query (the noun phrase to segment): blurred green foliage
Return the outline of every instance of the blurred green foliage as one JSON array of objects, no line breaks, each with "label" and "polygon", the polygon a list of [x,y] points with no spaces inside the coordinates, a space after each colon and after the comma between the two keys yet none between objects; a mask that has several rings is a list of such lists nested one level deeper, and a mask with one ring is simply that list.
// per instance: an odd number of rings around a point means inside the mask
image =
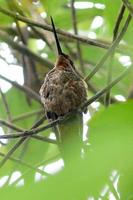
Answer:
[{"label": "blurred green foliage", "polygon": [[[30,170],[24,165],[9,160],[4,167],[0,169],[0,184],[4,176],[9,176],[10,181],[13,171],[19,171],[22,175],[25,185],[19,188],[6,184],[1,188],[0,195],[1,199],[22,199],[26,198],[31,199],[40,199],[86,200],[90,197],[105,199],[110,199],[108,194],[113,194],[115,199],[119,199],[118,192],[121,200],[133,199],[133,191],[132,187],[133,177],[133,160],[132,156],[133,150],[133,136],[132,131],[133,125],[132,121],[133,117],[133,103],[131,99],[123,103],[115,104],[106,109],[101,106],[99,110],[94,114],[91,120],[87,121],[88,131],[88,137],[87,144],[84,148],[84,153],[82,158],[76,159],[73,151],[70,147],[69,152],[73,158],[73,162],[71,166],[67,166],[59,172],[44,178],[40,174],[41,180],[38,184],[35,180],[37,173],[35,170]],[[87,37],[90,32],[96,33],[96,39],[104,43],[111,43],[113,36],[113,30],[121,4],[121,0],[112,1],[110,0],[92,0],[93,5],[100,4],[104,5],[105,9],[98,9],[95,5],[90,8],[76,10],[79,34],[83,34]],[[18,11],[19,6],[25,15],[29,17],[45,23],[49,22],[49,15],[53,16],[56,26],[61,29],[68,31],[73,31],[72,24],[71,10],[69,6],[69,2],[65,0],[55,0],[51,1],[47,0],[33,1],[32,0],[12,1],[8,1],[0,0],[0,5],[9,10],[12,2],[13,12]],[[40,141],[34,139],[30,139],[17,150],[13,156],[21,159],[32,166],[45,166],[56,161],[60,158],[59,151],[56,145]],[[37,102],[31,100],[29,104],[25,95],[20,91],[12,87],[5,95],[13,118],[26,113],[42,108]],[[129,56],[132,62],[132,41],[133,23],[132,21],[114,57],[113,64],[113,78],[119,75],[123,71],[124,67],[119,61],[119,57],[125,55]],[[82,56],[85,63],[85,71],[84,76],[88,75],[90,71],[102,57],[106,50],[101,48],[81,43]],[[53,52],[47,45],[37,52],[37,45],[38,37],[30,35],[27,42],[29,49],[39,54],[45,53],[48,59],[54,63],[56,58],[56,52]],[[132,72],[113,88],[111,92],[113,96],[118,95],[122,95],[126,98],[132,85],[132,79],[133,75]],[[107,85],[107,80],[109,60],[107,60],[105,64],[93,78],[92,83],[99,90]],[[24,129],[30,129],[33,124],[42,116],[37,114],[28,118],[14,122],[14,124]],[[14,19],[6,15],[0,14],[0,22],[1,20],[0,30],[5,30],[2,28],[12,27]],[[74,55],[77,51],[75,42],[62,40],[62,44],[64,51],[68,53],[71,49]],[[41,81],[47,70],[43,65],[36,62],[36,68]],[[103,17],[103,25],[96,29],[91,27],[93,20],[98,16]],[[0,146],[0,152],[7,153],[16,142],[16,138],[5,146]],[[0,118],[7,120],[7,116],[3,102],[0,96]],[[47,39],[54,50],[54,44],[51,38],[51,34],[47,31]],[[13,55],[20,61],[20,54],[11,48]],[[53,130],[49,129],[40,135],[48,137]],[[78,58],[75,58],[76,67],[80,70]],[[4,132],[11,133],[16,131],[4,128]],[[40,14],[46,12],[47,16],[44,20]],[[105,186],[109,187],[103,196],[101,192],[105,189]],[[123,25],[128,13],[127,10],[122,23]],[[114,188],[114,182],[118,178],[118,184]],[[13,40],[15,36],[8,32],[9,35]],[[73,144],[73,148],[78,148],[77,144]],[[25,25],[20,23],[20,26],[25,27]],[[93,95],[90,91],[88,95]],[[67,43],[70,49],[66,47]],[[112,175],[115,171],[115,177]]]},{"label": "blurred green foliage", "polygon": [[[23,199],[24,198],[34,198],[38,197],[40,199],[48,198],[49,199],[86,199],[90,196],[95,196],[97,199],[106,183],[110,187],[110,179],[111,175],[114,170],[117,172],[121,180],[122,175],[122,181],[119,185],[123,187],[118,187],[118,191],[128,191],[127,195],[132,195],[132,186],[128,183],[132,183],[133,165],[132,153],[133,140],[132,130],[133,126],[132,119],[132,114],[133,104],[131,100],[129,102],[111,106],[109,109],[100,112],[95,115],[89,123],[90,132],[89,133],[89,141],[90,145],[87,147],[86,152],[84,156],[81,160],[74,160],[73,164],[71,167],[67,167],[59,173],[39,183],[27,185],[21,188],[17,188],[11,187],[1,189],[1,198],[8,199],[10,194],[10,197]],[[128,199],[125,192],[124,194],[124,198],[121,195],[121,199]],[[78,148],[75,143],[72,147]],[[131,178],[131,180],[126,178],[126,177]],[[73,154],[72,150],[70,154]],[[113,188],[108,188],[110,190]],[[113,180],[112,183],[113,186]]]}]

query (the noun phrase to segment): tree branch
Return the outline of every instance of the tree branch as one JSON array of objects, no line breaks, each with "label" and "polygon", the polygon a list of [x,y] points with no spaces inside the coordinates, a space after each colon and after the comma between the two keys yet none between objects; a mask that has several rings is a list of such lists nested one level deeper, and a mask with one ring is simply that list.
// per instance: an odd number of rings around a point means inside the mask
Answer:
[{"label": "tree branch", "polygon": [[[8,16],[16,18],[16,19],[24,22],[30,25],[38,27],[48,31],[53,32],[52,26],[46,25],[35,21],[28,18],[22,16],[17,13],[15,13],[1,7],[0,8],[0,12],[2,12],[4,14],[8,15]],[[58,29],[56,29],[56,31],[57,33],[69,38],[80,41],[80,42],[91,45],[96,46],[102,48],[108,49],[109,46],[106,44],[102,44],[104,43],[99,42],[96,40],[89,39],[86,37],[76,36],[78,35],[72,34],[71,33]]]},{"label": "tree branch", "polygon": [[[113,31],[113,37],[112,41],[113,43],[116,39],[118,35],[119,28],[122,21],[125,10],[125,8],[124,4],[122,4],[117,18]],[[115,53],[115,49],[111,54],[110,58],[110,62],[108,68],[107,81],[107,85],[111,82],[112,78],[113,66],[114,57]],[[105,106],[109,106],[111,98],[110,100],[110,90],[106,93],[105,98]]]},{"label": "tree branch", "polygon": [[13,48],[19,51],[23,54],[27,56],[29,56],[33,59],[41,63],[46,66],[46,67],[51,68],[53,67],[53,63],[52,63],[49,61],[41,57],[35,53],[33,52],[24,45],[21,44],[21,45],[13,41],[14,40],[10,38],[9,35],[8,35],[2,31],[0,29],[0,39],[4,41]]},{"label": "tree branch", "polygon": [[8,120],[11,121],[12,119],[10,111],[7,100],[6,101],[6,97],[4,93],[2,91],[0,86],[0,91],[3,102],[4,106],[5,106],[5,110],[7,114]]},{"label": "tree branch", "polygon": [[22,131],[22,129],[19,129],[12,125],[8,123],[3,120],[0,120],[0,124],[3,125],[5,125],[17,131],[21,131],[22,132],[12,134],[0,135],[0,139],[7,139],[22,138],[20,137],[25,138],[31,136],[32,136],[38,133],[46,130],[58,124],[59,123],[64,122],[62,121],[66,120],[66,117],[62,117],[64,118],[60,118],[56,120],[55,120],[52,122],[46,125],[39,128],[35,128],[30,130]]},{"label": "tree branch", "polygon": [[113,41],[117,38],[118,32],[121,22],[122,21],[125,10],[125,6],[122,4],[119,12],[117,18],[113,31]]},{"label": "tree branch", "polygon": [[40,108],[42,109],[34,110],[34,111],[22,114],[13,118],[12,117],[12,122],[14,122],[28,118],[34,116],[32,115],[44,114],[44,109]]},{"label": "tree branch", "polygon": [[14,81],[11,80],[1,75],[0,74],[0,78],[8,82],[14,86],[15,87],[19,89],[23,92],[25,93],[32,98],[37,101],[41,104],[42,104],[41,101],[40,96],[35,92],[31,89],[23,85],[23,86]]},{"label": "tree branch", "polygon": [[[17,138],[22,137],[22,139],[26,139],[24,138],[27,137],[34,135],[38,133],[46,130],[60,123],[62,123],[66,120],[73,114],[77,113],[78,111],[79,110],[74,110],[63,117],[59,118],[58,119],[53,121],[46,125],[39,128],[35,128],[28,131],[21,132],[19,133],[3,135],[0,136],[0,139],[6,139]],[[101,90],[102,91],[97,92],[97,94],[92,97],[86,102],[81,106],[81,110],[85,110],[83,109],[89,106],[89,105],[99,98],[105,93],[109,90],[115,85],[130,72],[128,71],[131,71],[131,67],[127,69],[123,72],[107,86]]]},{"label": "tree branch", "polygon": [[[38,127],[43,120],[44,120],[43,118],[36,123],[31,129],[32,130],[21,132],[18,135],[17,133],[15,134],[2,135],[0,138],[6,138],[4,139],[11,138],[15,138],[22,137],[12,148],[5,156],[1,162],[0,163],[0,167],[2,167],[5,163],[15,151],[27,138],[27,136],[30,136],[38,133],[54,126],[59,123],[62,123],[69,118],[69,117],[78,112],[78,113],[80,112],[76,110],[69,113],[63,117],[56,120],[46,125],[41,127],[42,128],[36,128],[37,125]],[[116,84],[124,77],[128,74],[131,69],[131,67],[127,69],[122,73],[113,81],[107,86],[104,88],[82,105],[80,109],[83,110],[87,107],[93,102],[99,98],[105,93],[109,90]]]},{"label": "tree branch", "polygon": [[[10,157],[9,160],[10,160],[17,163],[29,168],[35,171],[36,172],[37,172],[42,175],[50,175],[46,172],[45,172],[42,170],[29,164],[21,159],[16,158],[12,157]],[[1,152],[0,151],[0,156],[5,157],[5,154]]]},{"label": "tree branch", "polygon": [[96,100],[100,98],[98,97],[100,97],[109,90],[115,85],[123,78],[131,71],[131,67],[127,69],[123,72],[115,79],[110,83],[108,83],[110,84],[98,92],[97,93],[96,95],[95,95],[86,102],[82,107],[83,108],[87,107]]},{"label": "tree branch", "polygon": [[[22,138],[12,147],[1,161],[0,163],[0,167],[2,167],[6,162],[9,158],[17,149],[27,138],[28,137],[24,137]],[[36,122],[31,128],[30,130],[34,129],[42,124],[45,119],[45,116],[44,116]]]},{"label": "tree branch", "polygon": [[115,41],[114,41],[108,50],[104,55],[100,61],[99,61],[95,67],[85,79],[84,79],[86,82],[91,79],[94,75],[103,65],[107,59],[118,45],[120,41],[126,32],[129,24],[131,20],[131,16],[130,14],[127,18],[127,19],[124,26],[122,30],[119,34]]},{"label": "tree branch", "polygon": [[133,7],[131,3],[130,4],[129,0],[122,0],[122,1],[125,6],[129,11],[132,17],[133,17]]},{"label": "tree branch", "polygon": [[[25,130],[22,129],[4,120],[1,120],[0,118],[0,124],[1,126],[5,126],[13,130],[18,131],[21,133],[25,133]],[[56,141],[47,137],[44,137],[40,135],[31,135],[32,138],[42,141],[54,144],[56,144]],[[12,139],[10,137],[6,139]],[[9,135],[7,134],[4,136],[8,136]],[[0,135],[0,139],[3,139],[1,137]],[[10,135],[15,135],[13,134],[9,134]],[[19,134],[18,135],[19,137]]]}]

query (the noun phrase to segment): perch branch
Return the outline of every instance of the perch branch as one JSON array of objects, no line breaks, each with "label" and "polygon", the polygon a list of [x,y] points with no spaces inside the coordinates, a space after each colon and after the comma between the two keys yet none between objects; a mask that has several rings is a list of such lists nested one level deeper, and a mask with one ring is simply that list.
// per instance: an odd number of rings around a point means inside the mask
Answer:
[{"label": "perch branch", "polygon": [[[18,133],[10,134],[0,135],[0,139],[7,139],[22,138],[20,137],[24,138],[34,135],[38,133],[46,130],[58,124],[59,123],[60,123],[67,117],[59,119],[58,119],[46,125],[39,128],[35,128],[27,131],[28,130],[24,131],[21,130],[22,131]],[[8,123],[8,124],[4,122],[6,121],[1,120],[0,119],[0,123],[3,125],[5,125],[11,128],[14,128],[16,131],[15,127],[14,127]],[[20,130],[20,129],[18,130],[17,128],[17,131],[21,131]]]},{"label": "perch branch", "polygon": [[[73,114],[77,113],[78,111],[76,110],[74,111],[73,111],[69,113],[63,117],[59,118],[48,124],[39,128],[35,128],[28,131],[21,132],[19,133],[3,135],[0,136],[0,139],[6,139],[17,138],[22,137],[22,139],[26,137],[34,135],[38,133],[46,130],[60,123],[62,123],[66,120]],[[85,103],[81,106],[81,110],[84,110],[85,107],[87,107],[93,102],[98,99],[105,93],[109,90],[115,85],[123,78],[128,74],[131,69],[131,67],[127,69],[123,72],[107,86],[98,92],[97,93],[97,94],[92,97]]]},{"label": "perch branch", "polygon": [[[0,118],[0,124],[1,126],[5,126],[13,130],[18,131],[21,133],[22,131],[22,133],[26,132],[22,129],[4,120],[1,120]],[[56,141],[51,139],[47,137],[45,137],[38,135],[31,135],[32,138],[42,141],[54,144],[56,144]],[[7,135],[8,134],[4,135],[7,136]],[[0,138],[1,140],[1,135]],[[10,139],[9,137],[8,139]]]},{"label": "perch branch", "polygon": [[[2,135],[1,138],[5,138],[8,139],[5,137],[15,138],[20,136],[21,137],[22,137],[12,148],[5,156],[1,162],[0,163],[0,167],[2,167],[10,157],[23,142],[27,139],[26,135],[27,133],[29,137],[30,136],[37,133],[45,130],[54,126],[58,123],[62,123],[64,120],[68,119],[68,117],[75,113],[77,113],[77,109],[76,111],[71,112],[64,116],[65,117],[59,118],[52,122],[47,125],[40,128],[35,128],[40,125],[44,119],[45,118],[43,118],[36,123],[31,129],[31,130],[23,132],[22,134],[22,132],[18,135],[19,134]],[[91,103],[98,99],[105,93],[109,90],[116,84],[124,77],[128,74],[131,69],[131,67],[127,69],[122,73],[113,81],[107,86],[100,91],[94,96],[87,101],[82,107],[81,105],[81,110],[84,110],[84,108],[88,107]]]}]

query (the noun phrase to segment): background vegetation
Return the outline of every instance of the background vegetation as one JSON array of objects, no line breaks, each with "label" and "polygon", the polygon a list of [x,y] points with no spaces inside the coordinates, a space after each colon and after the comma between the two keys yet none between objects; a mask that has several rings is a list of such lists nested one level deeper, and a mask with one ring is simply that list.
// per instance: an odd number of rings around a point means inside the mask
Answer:
[{"label": "background vegetation", "polygon": [[[133,81],[132,82],[133,73],[132,69],[133,33],[133,2],[126,0],[93,0],[89,1],[47,0],[0,0],[0,92],[0,154],[1,158],[0,165],[0,196],[5,200],[10,198],[55,199],[79,200],[108,199],[133,199],[133,160],[132,156],[133,150],[133,125],[132,121],[133,117],[132,89]],[[44,112],[38,92],[46,73],[52,68],[56,58],[55,42],[53,37],[49,16],[53,17],[61,43],[64,52],[70,55],[74,62],[76,67],[88,85],[88,112],[84,117],[84,149],[80,162],[75,159],[72,148],[70,152],[73,159],[72,167],[63,167],[63,162],[51,129],[51,126],[46,119],[40,127],[40,119],[44,118]],[[31,136],[25,141],[24,137],[27,133]],[[77,144],[73,144],[73,148],[77,148]],[[17,143],[21,140],[21,144]]]}]

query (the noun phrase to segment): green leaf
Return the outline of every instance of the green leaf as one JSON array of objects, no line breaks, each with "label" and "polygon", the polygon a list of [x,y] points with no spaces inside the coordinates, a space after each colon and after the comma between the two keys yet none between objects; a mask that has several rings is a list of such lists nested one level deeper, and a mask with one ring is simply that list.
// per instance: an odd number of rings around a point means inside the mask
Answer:
[{"label": "green leaf", "polygon": [[[4,14],[0,12],[0,25],[8,25],[12,23],[13,23],[13,18],[9,17],[9,16]],[[7,3],[5,0],[0,0],[0,3],[1,7],[7,8],[8,10]]]},{"label": "green leaf", "polygon": [[[133,180],[133,159],[131,155],[133,154],[133,133],[132,135],[133,125],[132,121],[133,115],[133,101],[129,101],[129,102],[111,106],[111,107],[103,112],[98,113],[89,123],[90,132],[89,135],[89,141],[91,145],[92,154],[92,158],[93,162],[95,160],[97,164],[99,169],[103,172],[117,170],[120,175],[122,175],[122,178],[119,183],[120,187],[121,199],[125,199],[121,197],[124,196],[133,195],[133,193],[131,189],[132,188],[131,184]],[[124,189],[123,184],[124,182],[125,188],[128,183],[128,190]],[[131,178],[131,180],[128,179]],[[122,179],[122,184],[121,182]]]}]

